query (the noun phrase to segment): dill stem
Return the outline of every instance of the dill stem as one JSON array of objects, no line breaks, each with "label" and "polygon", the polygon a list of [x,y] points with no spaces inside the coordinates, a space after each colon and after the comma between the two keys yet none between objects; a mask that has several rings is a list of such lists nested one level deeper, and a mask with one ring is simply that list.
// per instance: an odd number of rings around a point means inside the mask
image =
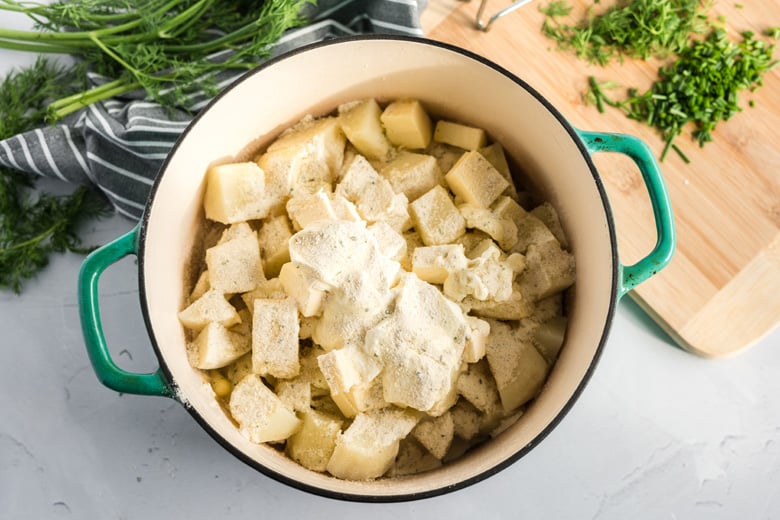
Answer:
[{"label": "dill stem", "polygon": [[67,54],[74,53],[75,48],[87,48],[89,44],[83,45],[53,45],[42,43],[26,43],[6,40],[0,35],[0,48],[11,50],[26,52],[46,53],[53,54]]},{"label": "dill stem", "polygon": [[105,85],[91,89],[70,97],[72,100],[66,103],[61,101],[69,98],[64,98],[55,102],[59,105],[53,111],[53,118],[57,120],[92,104],[119,95],[141,88],[142,85],[138,82],[128,82],[121,80],[117,80],[109,83],[114,86],[110,89],[102,89]]},{"label": "dill stem", "polygon": [[197,21],[200,15],[205,12],[211,7],[215,0],[200,0],[168,21],[158,29],[158,36],[166,38],[172,38],[177,36],[182,32],[186,30]]},{"label": "dill stem", "polygon": [[125,82],[121,78],[92,88],[83,92],[81,92],[65,97],[59,99],[52,102],[48,105],[48,109],[57,109],[63,106],[66,106],[82,98],[87,94],[99,94],[104,91],[112,91]]},{"label": "dill stem", "polygon": [[51,226],[41,233],[22,242],[16,243],[8,247],[0,248],[0,254],[7,254],[10,252],[19,250],[31,246],[35,246],[47,238],[55,234],[62,227],[67,224],[67,218],[61,217]]},{"label": "dill stem", "polygon": [[[89,31],[57,32],[58,33],[7,29],[0,29],[0,39],[12,39],[24,41],[63,42],[71,43],[76,42],[83,43],[89,46],[93,38],[98,38],[115,35],[134,29],[143,24],[147,16],[157,16],[162,15],[180,3],[183,0],[170,0],[155,11],[143,16],[136,16],[128,22],[118,25],[108,27],[101,29]],[[123,37],[121,41],[127,41],[127,37]],[[144,36],[148,33],[142,33]]]}]

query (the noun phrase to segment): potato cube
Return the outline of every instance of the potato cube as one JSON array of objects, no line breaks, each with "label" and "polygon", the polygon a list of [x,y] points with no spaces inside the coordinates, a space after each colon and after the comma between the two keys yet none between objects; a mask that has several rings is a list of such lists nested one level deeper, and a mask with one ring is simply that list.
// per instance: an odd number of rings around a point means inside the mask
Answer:
[{"label": "potato cube", "polygon": [[284,149],[299,150],[303,151],[317,163],[326,165],[328,173],[327,177],[328,183],[341,167],[343,161],[346,138],[341,128],[340,120],[336,117],[324,117],[315,119],[306,118],[300,123],[284,133],[267,148],[272,152]]},{"label": "potato cube", "polygon": [[312,222],[320,220],[336,220],[337,218],[327,193],[322,189],[313,194],[307,194],[297,195],[288,200],[286,204],[286,210],[295,230],[299,230],[304,228]]},{"label": "potato cube", "polygon": [[[403,199],[399,199],[389,182],[377,173],[365,157],[358,155],[353,159],[336,188],[336,194],[341,196],[354,203],[360,216],[368,222],[385,221],[392,220],[401,211],[400,220],[408,220],[408,213],[406,207],[407,199],[402,195]],[[387,222],[397,228],[392,222]]]},{"label": "potato cube", "polygon": [[458,378],[456,386],[459,394],[484,413],[488,414],[495,413],[494,403],[498,401],[498,391],[495,380],[486,361],[481,361],[469,365],[467,371]]},{"label": "potato cube", "polygon": [[302,415],[302,424],[300,429],[288,439],[285,449],[288,456],[303,466],[314,471],[324,472],[335,448],[337,439],[343,425],[343,421],[329,415],[312,410],[307,410]]},{"label": "potato cube", "polygon": [[210,289],[199,298],[183,310],[178,313],[179,320],[186,327],[193,330],[200,330],[206,326],[209,322],[217,322],[226,327],[229,327],[240,322],[240,318],[236,310],[226,299],[224,294],[220,291],[214,289]]},{"label": "potato cube", "polygon": [[525,218],[520,221],[518,225],[517,242],[513,247],[513,251],[525,254],[530,244],[542,245],[548,242],[554,242],[555,246],[559,246],[554,234],[550,230],[541,220],[529,212]]},{"label": "potato cube", "polygon": [[480,426],[480,411],[465,399],[460,399],[450,410],[450,414],[453,420],[454,433],[463,440],[470,440],[474,438],[479,434]]},{"label": "potato cube", "polygon": [[432,470],[441,467],[442,462],[431,454],[426,448],[415,439],[410,437],[407,437],[399,442],[399,450],[394,463],[386,475],[389,477],[397,477],[417,474]]},{"label": "potato cube", "polygon": [[465,233],[465,220],[456,207],[446,190],[441,186],[436,186],[410,204],[409,209],[412,220],[424,243],[429,246],[434,245],[449,244]]},{"label": "potato cube", "polygon": [[422,149],[428,146],[432,137],[432,122],[419,100],[399,100],[391,103],[385,108],[380,117],[388,138],[393,145],[409,149]]},{"label": "potato cube", "polygon": [[276,394],[288,409],[299,412],[305,412],[311,409],[311,383],[300,375],[292,379],[281,380],[277,382],[274,389]]},{"label": "potato cube", "polygon": [[345,139],[336,118],[325,118],[320,120],[305,122],[287,132],[276,141],[270,145],[267,151],[258,158],[256,162],[266,172],[266,183],[265,202],[271,215],[283,210],[286,200],[293,194],[306,193],[314,193],[319,189],[329,187],[343,160]]},{"label": "potato cube", "polygon": [[391,467],[399,449],[399,441],[413,429],[417,422],[417,416],[409,412],[392,408],[359,413],[347,430],[337,437],[336,446],[327,465],[327,471],[337,478],[359,481],[381,477]]},{"label": "potato cube", "polygon": [[213,166],[208,169],[206,179],[206,192],[204,198],[204,206],[206,218],[226,224],[253,219],[264,218],[267,214],[267,208],[264,203],[265,187],[265,173],[257,164],[249,162]]},{"label": "potato cube", "polygon": [[214,246],[206,250],[206,263],[209,276],[209,286],[224,293],[240,293],[254,290],[259,282],[263,281],[265,278],[260,258],[260,252],[257,238],[253,232],[250,235],[239,237]]},{"label": "potato cube", "polygon": [[380,171],[381,176],[387,179],[395,192],[404,194],[410,202],[415,200],[437,185],[442,183],[443,175],[435,158],[430,155],[402,151],[393,159],[386,164]]},{"label": "potato cube", "polygon": [[289,253],[291,261],[310,268],[322,282],[335,287],[342,285],[342,279],[357,266],[363,266],[367,265],[371,256],[376,254],[376,248],[373,238],[367,230],[364,222],[352,222],[340,221],[319,221],[296,233],[289,241]]},{"label": "potato cube", "polygon": [[319,367],[317,358],[325,352],[323,349],[313,346],[311,347],[302,347],[300,355],[300,363],[301,367],[299,377],[302,380],[309,381],[311,385],[311,390],[312,396],[321,396],[329,394],[329,388],[326,380]]},{"label": "potato cube", "polygon": [[339,107],[339,116],[341,127],[350,143],[357,149],[360,154],[372,159],[385,160],[390,152],[392,146],[385,134],[380,119],[382,110],[374,98],[363,101]]},{"label": "potato cube", "polygon": [[279,279],[286,294],[296,302],[298,310],[302,316],[307,317],[317,316],[321,314],[326,291],[332,287],[318,280],[314,272],[309,268],[293,262],[288,262],[283,265],[279,275]]},{"label": "potato cube", "polygon": [[434,131],[433,140],[438,142],[447,144],[467,150],[476,150],[485,146],[487,142],[487,135],[483,129],[472,127],[449,121],[443,120],[439,120],[436,124]]},{"label": "potato cube", "polygon": [[209,284],[209,279],[208,270],[203,270],[199,276],[189,296],[189,302],[193,302],[202,296],[211,288]]},{"label": "potato cube", "polygon": [[331,393],[331,397],[345,418],[353,418],[359,413],[384,408],[390,405],[384,399],[382,386],[378,383],[371,382],[354,385],[348,392],[340,393]]},{"label": "potato cube", "polygon": [[367,227],[368,230],[375,239],[378,249],[383,255],[392,260],[399,261],[405,257],[407,252],[407,243],[404,237],[400,234],[392,227],[387,223],[383,221],[379,221],[372,224]]},{"label": "potato cube", "polygon": [[289,241],[292,236],[292,227],[287,215],[280,215],[265,220],[259,230],[258,235],[258,241],[265,275],[269,278],[277,277],[283,264],[290,261],[289,245]]},{"label": "potato cube", "polygon": [[478,229],[489,235],[492,239],[496,241],[503,250],[507,251],[513,247],[518,241],[517,234],[518,236],[517,227],[511,219],[505,218],[501,218],[488,208],[477,207],[470,204],[463,204],[458,207],[466,222],[466,227],[470,229]]},{"label": "potato cube", "polygon": [[491,323],[491,331],[486,350],[486,357],[491,371],[494,377],[503,407],[505,412],[510,412],[534,398],[541,388],[547,374],[548,366],[546,362],[530,341],[526,341],[517,336],[511,325],[496,321]]},{"label": "potato cube", "polygon": [[200,369],[214,369],[226,366],[251,350],[250,338],[230,331],[222,325],[216,322],[211,322],[203,328],[193,342],[197,353],[197,363],[193,366]]},{"label": "potato cube", "polygon": [[282,378],[290,378],[298,375],[300,370],[299,355],[299,330],[298,313],[295,303],[290,299],[276,300],[264,299],[256,299],[254,305],[252,336],[252,365],[254,373]]},{"label": "potato cube", "polygon": [[558,241],[563,249],[568,249],[568,242],[565,234],[562,228],[556,209],[548,202],[544,202],[535,208],[531,210],[531,214],[535,216],[545,224]]},{"label": "potato cube", "polygon": [[255,443],[273,442],[285,440],[298,430],[300,422],[292,411],[286,408],[282,402],[263,382],[260,376],[256,374],[248,374],[236,384],[231,394],[229,406],[232,417],[238,422],[240,432],[251,441]]},{"label": "potato cube", "polygon": [[440,416],[429,420],[419,422],[412,431],[411,434],[435,457],[440,460],[445,456],[450,446],[454,436],[454,422],[451,414],[448,412]]},{"label": "potato cube", "polygon": [[443,288],[443,293],[453,300],[459,302],[468,296],[472,296],[478,300],[489,300],[500,302],[510,299],[513,288],[514,271],[501,260],[501,250],[489,239],[484,242],[488,245],[483,248],[477,247],[481,250],[476,258],[469,260],[466,268],[452,273],[445,281]]},{"label": "potato cube", "polygon": [[218,240],[217,244],[222,244],[231,240],[250,236],[254,236],[256,239],[256,234],[248,222],[241,221],[243,222],[234,223],[224,228]]},{"label": "potato cube", "polygon": [[518,194],[504,150],[501,144],[497,142],[478,150],[508,182],[510,184],[503,193],[514,200],[518,200]]},{"label": "potato cube", "polygon": [[575,267],[574,256],[561,248],[555,240],[540,245],[534,244],[529,245],[526,254],[526,268],[520,276],[518,280],[523,295],[534,300],[542,299],[564,290],[575,282]]},{"label": "potato cube", "polygon": [[258,299],[283,299],[288,296],[283,287],[279,278],[272,278],[272,279],[259,282],[257,286],[254,290],[241,294],[241,298],[247,307],[250,313],[254,313],[254,301]]},{"label": "potato cube", "polygon": [[475,363],[484,357],[486,350],[487,339],[490,332],[490,326],[488,322],[473,316],[466,316],[468,325],[466,341],[463,353],[463,361],[467,363]]},{"label": "potato cube", "polygon": [[519,230],[521,223],[527,216],[528,212],[514,200],[511,198],[503,195],[498,197],[491,207],[492,212],[500,218],[511,220]]},{"label": "potato cube", "polygon": [[[435,157],[438,165],[441,172],[445,173],[449,171],[451,168],[463,154],[464,150],[460,148],[442,143],[432,142],[425,152]],[[443,183],[443,176],[441,180]]]},{"label": "potato cube", "polygon": [[427,282],[435,284],[443,284],[450,274],[462,270],[466,269],[468,261],[465,255],[464,247],[460,244],[446,244],[442,245],[419,247],[414,250],[412,257],[412,271],[421,279]]},{"label": "potato cube", "polygon": [[558,316],[543,323],[534,329],[533,338],[534,344],[550,366],[554,363],[563,344],[567,325],[567,318],[564,316]]},{"label": "potato cube", "polygon": [[353,344],[320,355],[317,359],[319,367],[329,387],[332,394],[341,394],[349,392],[353,386],[371,382],[379,373],[382,369],[381,364],[374,358],[364,353],[361,349]]},{"label": "potato cube", "polygon": [[512,284],[512,291],[508,299],[503,301],[487,300],[480,300],[472,296],[466,296],[461,303],[472,314],[484,318],[490,318],[502,320],[517,320],[529,317],[534,313],[534,304],[533,299],[524,296],[521,286],[517,281]]},{"label": "potato cube", "polygon": [[228,365],[223,369],[228,380],[234,387],[247,375],[252,373],[252,353],[248,352],[239,358],[234,362]]},{"label": "potato cube", "polygon": [[446,181],[454,194],[466,202],[479,207],[488,208],[510,184],[478,151],[465,152],[461,157],[452,167],[445,176]]}]

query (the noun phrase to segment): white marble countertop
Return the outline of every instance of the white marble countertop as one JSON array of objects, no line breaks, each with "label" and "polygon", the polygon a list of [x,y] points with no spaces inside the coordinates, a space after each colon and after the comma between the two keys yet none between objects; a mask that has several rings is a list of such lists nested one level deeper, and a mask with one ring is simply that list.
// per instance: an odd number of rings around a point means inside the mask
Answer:
[{"label": "white marble countertop", "polygon": [[[363,504],[342,502],[311,495],[273,481],[237,460],[211,438],[177,402],[168,399],[117,394],[98,383],[84,348],[78,317],[76,282],[82,256],[66,254],[55,257],[48,269],[27,286],[22,296],[0,291],[0,352],[7,357],[0,365],[0,519],[262,518],[269,514],[279,518],[408,519],[424,518],[687,519],[780,519],[780,328],[744,354],[726,360],[704,360],[682,351],[628,298],[620,303],[609,340],[595,375],[570,413],[544,441],[513,466],[469,488],[437,498],[398,504]],[[101,279],[101,307],[105,333],[116,360],[129,371],[143,372],[157,367],[141,316],[135,262],[131,256],[112,266]],[[134,224],[118,216],[91,224],[85,231],[86,242],[103,243],[129,230]],[[0,51],[0,74],[31,61],[29,56]]]}]

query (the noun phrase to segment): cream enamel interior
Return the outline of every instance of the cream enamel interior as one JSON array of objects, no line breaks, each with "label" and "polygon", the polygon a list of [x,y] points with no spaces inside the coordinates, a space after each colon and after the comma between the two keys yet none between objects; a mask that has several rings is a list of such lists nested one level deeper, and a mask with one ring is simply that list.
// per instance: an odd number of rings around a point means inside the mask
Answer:
[{"label": "cream enamel interior", "polygon": [[[512,458],[518,451],[535,442],[564,409],[586,377],[606,333],[614,291],[614,245],[604,201],[581,149],[553,112],[520,85],[488,64],[443,46],[403,39],[360,39],[322,45],[289,56],[245,78],[203,113],[172,153],[147,210],[141,255],[142,275],[148,324],[162,361],[172,375],[182,397],[207,424],[209,428],[242,455],[277,474],[320,492],[372,499],[402,495],[428,494],[475,478]],[[255,445],[244,439],[218,406],[200,374],[189,366],[185,354],[184,335],[176,315],[183,302],[184,265],[192,247],[198,222],[205,167],[213,161],[236,156],[254,139],[266,142],[307,113],[318,115],[332,111],[339,103],[369,97],[385,99],[416,97],[434,111],[487,129],[523,167],[558,210],[576,256],[578,273],[566,344],[542,394],[518,423],[494,440],[465,457],[434,472],[407,478],[356,483],[342,481],[303,469],[269,447]]]}]

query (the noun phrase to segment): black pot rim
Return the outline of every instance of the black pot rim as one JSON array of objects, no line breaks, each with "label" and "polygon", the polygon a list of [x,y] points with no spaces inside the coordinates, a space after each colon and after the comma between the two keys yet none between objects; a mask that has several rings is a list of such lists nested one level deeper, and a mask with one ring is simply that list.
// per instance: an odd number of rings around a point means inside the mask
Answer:
[{"label": "black pot rim", "polygon": [[612,265],[611,293],[608,312],[600,340],[590,364],[577,387],[560,411],[538,435],[509,458],[479,474],[455,484],[419,492],[395,495],[366,495],[336,492],[303,483],[270,469],[247,456],[224,438],[193,407],[184,405],[186,409],[207,433],[235,457],[268,477],[297,489],[323,497],[346,501],[378,503],[403,502],[435,497],[468,487],[482,481],[515,463],[548,436],[567,414],[585,389],[599,361],[608,338],[618,299],[618,286],[619,266],[615,223],[605,188],[587,149],[574,128],[550,102],[526,82],[506,69],[486,58],[460,47],[426,38],[406,35],[380,35],[373,34],[342,37],[306,45],[269,59],[248,72],[217,95],[198,113],[177,140],[161,167],[152,187],[140,225],[138,237],[139,293],[142,314],[153,348],[161,369],[167,380],[178,391],[175,380],[154,334],[147,304],[144,273],[146,239],[149,223],[149,212],[164,173],[179,146],[193,127],[210,108],[234,88],[248,78],[290,57],[322,47],[372,40],[402,41],[437,47],[459,54],[492,68],[514,82],[541,103],[567,132],[578,148],[586,163],[599,193],[606,218],[610,237]]}]

